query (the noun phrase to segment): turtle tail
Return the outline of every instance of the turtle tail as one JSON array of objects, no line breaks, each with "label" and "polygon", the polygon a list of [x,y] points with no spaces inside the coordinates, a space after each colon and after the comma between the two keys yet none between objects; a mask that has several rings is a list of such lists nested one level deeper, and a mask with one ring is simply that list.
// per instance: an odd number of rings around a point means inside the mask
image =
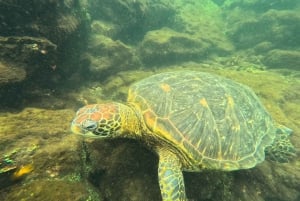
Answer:
[{"label": "turtle tail", "polygon": [[286,127],[282,125],[277,125],[276,131],[276,135],[272,145],[268,146],[265,150],[266,156],[267,159],[278,162],[282,163],[286,163],[290,161],[292,158],[296,156],[296,151],[294,147],[289,138],[293,131],[289,128]]}]

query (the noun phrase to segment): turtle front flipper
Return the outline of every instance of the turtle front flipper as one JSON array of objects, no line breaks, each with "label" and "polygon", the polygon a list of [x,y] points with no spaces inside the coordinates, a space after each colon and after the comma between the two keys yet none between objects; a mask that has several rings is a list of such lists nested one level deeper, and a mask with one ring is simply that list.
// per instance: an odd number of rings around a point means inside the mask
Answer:
[{"label": "turtle front flipper", "polygon": [[290,159],[296,156],[296,151],[289,138],[293,131],[289,128],[286,127],[282,125],[277,125],[276,134],[275,138],[272,145],[268,147],[266,147],[265,152],[266,152],[266,156],[268,159],[282,163],[285,163],[290,161]]},{"label": "turtle front flipper", "polygon": [[173,153],[163,148],[161,148],[157,150],[159,156],[158,175],[160,188],[163,201],[185,201],[187,200],[185,192],[185,189],[183,176],[181,168],[181,164],[178,157]]}]

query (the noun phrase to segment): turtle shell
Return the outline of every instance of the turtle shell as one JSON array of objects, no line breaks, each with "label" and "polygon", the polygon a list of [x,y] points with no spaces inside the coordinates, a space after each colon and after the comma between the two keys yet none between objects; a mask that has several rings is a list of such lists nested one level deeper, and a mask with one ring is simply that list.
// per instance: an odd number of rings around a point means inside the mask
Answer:
[{"label": "turtle shell", "polygon": [[225,78],[215,75],[207,73],[190,71],[178,71],[158,74],[140,81],[131,86],[129,91],[128,102],[135,107],[138,112],[143,116],[145,124],[150,131],[163,145],[167,146],[176,151],[183,162],[183,169],[194,171],[202,168],[228,170],[232,170],[250,168],[263,161],[265,157],[264,149],[273,142],[275,135],[275,129],[272,119],[251,89],[246,86]]}]

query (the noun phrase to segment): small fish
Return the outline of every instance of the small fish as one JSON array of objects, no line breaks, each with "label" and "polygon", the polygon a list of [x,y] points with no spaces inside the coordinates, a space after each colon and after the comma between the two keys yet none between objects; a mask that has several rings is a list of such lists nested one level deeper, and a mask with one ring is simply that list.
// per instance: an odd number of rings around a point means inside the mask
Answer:
[{"label": "small fish", "polygon": [[53,71],[58,67],[55,65],[51,65],[53,66],[50,66]]},{"label": "small fish", "polygon": [[33,169],[34,169],[32,164],[30,164],[22,166],[15,171],[11,177],[11,178],[13,181],[21,179],[23,177],[33,171]]},{"label": "small fish", "polygon": [[47,50],[42,50],[44,49],[40,50],[40,53],[44,55],[46,55],[48,53]]}]

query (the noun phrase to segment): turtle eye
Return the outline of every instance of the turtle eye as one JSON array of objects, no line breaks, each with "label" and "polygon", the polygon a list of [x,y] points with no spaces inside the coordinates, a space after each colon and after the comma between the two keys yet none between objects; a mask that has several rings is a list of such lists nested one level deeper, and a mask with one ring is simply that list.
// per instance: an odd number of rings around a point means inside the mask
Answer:
[{"label": "turtle eye", "polygon": [[82,123],[82,127],[84,130],[93,131],[97,128],[97,122],[96,122],[92,120],[89,119],[87,120]]}]

